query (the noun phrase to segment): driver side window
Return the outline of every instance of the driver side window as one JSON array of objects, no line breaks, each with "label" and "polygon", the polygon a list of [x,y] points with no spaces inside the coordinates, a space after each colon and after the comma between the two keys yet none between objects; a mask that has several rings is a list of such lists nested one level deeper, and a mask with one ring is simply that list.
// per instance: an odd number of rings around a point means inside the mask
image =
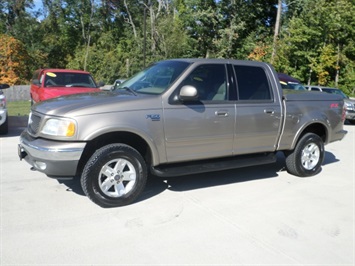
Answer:
[{"label": "driver side window", "polygon": [[182,85],[190,85],[196,88],[198,92],[198,100],[203,101],[221,101],[227,99],[227,90],[226,73],[226,69],[224,64],[208,64],[204,65],[201,65],[195,68],[185,80]]}]

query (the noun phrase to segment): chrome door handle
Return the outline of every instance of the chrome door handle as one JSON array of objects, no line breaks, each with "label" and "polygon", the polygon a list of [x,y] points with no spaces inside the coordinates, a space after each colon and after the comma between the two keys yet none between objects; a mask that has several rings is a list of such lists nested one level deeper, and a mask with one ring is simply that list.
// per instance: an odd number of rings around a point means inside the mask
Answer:
[{"label": "chrome door handle", "polygon": [[219,111],[215,111],[215,115],[217,116],[221,116],[226,117],[229,115],[227,111],[223,111],[221,110]]},{"label": "chrome door handle", "polygon": [[275,110],[273,109],[265,109],[264,112],[266,114],[274,114],[275,112]]}]

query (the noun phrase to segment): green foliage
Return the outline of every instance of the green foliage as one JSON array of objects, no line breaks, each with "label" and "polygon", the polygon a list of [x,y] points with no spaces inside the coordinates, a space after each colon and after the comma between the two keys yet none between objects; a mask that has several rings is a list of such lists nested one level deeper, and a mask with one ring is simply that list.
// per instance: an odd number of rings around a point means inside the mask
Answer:
[{"label": "green foliage", "polygon": [[290,2],[289,12],[293,14],[282,29],[281,33],[281,37],[278,43],[278,52],[275,66],[278,71],[287,73],[298,78],[306,83],[337,86],[348,92],[352,92],[355,84],[351,81],[355,55],[354,43],[355,33],[355,24],[354,20],[355,12],[355,7],[351,0],[302,0],[303,3],[302,8],[298,5],[294,8],[298,9],[292,12],[292,4],[296,2]]},{"label": "green foliage", "polygon": [[[36,11],[32,10],[34,0],[2,0],[0,4],[0,33],[13,37],[22,44],[30,59],[25,62],[27,70],[20,78],[28,83],[32,71],[41,67],[50,67],[83,69],[92,72],[95,78],[108,84],[119,78],[126,78],[152,62],[167,58],[192,57],[231,58],[270,61],[272,48],[276,46],[276,56],[273,63],[277,71],[284,72],[308,83],[337,86],[350,93],[354,91],[355,29],[355,9],[353,0],[283,0],[280,32],[277,41],[273,42],[278,0],[145,0],[141,1],[133,0],[114,1],[110,0],[43,0],[43,9]],[[3,60],[5,66],[10,62]]]}]

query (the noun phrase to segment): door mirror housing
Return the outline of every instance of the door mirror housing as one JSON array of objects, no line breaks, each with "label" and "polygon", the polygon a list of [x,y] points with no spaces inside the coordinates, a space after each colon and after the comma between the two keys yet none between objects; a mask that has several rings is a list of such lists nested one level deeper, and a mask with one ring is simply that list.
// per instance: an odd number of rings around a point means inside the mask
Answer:
[{"label": "door mirror housing", "polygon": [[186,85],[182,87],[179,94],[179,99],[183,101],[196,101],[198,98],[198,92],[196,88],[190,85]]},{"label": "door mirror housing", "polygon": [[32,84],[39,86],[41,85],[40,80],[38,79],[33,79],[32,82]]}]

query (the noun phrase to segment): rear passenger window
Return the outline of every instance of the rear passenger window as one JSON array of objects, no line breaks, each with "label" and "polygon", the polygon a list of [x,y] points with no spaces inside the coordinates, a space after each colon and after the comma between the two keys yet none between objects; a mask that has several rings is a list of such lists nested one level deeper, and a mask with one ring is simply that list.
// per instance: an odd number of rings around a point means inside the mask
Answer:
[{"label": "rear passenger window", "polygon": [[265,72],[263,68],[259,67],[249,66],[241,66],[235,65],[234,68],[236,74],[238,95],[239,100],[252,100],[263,101],[268,100],[268,101],[272,100],[272,96],[269,83]]}]

